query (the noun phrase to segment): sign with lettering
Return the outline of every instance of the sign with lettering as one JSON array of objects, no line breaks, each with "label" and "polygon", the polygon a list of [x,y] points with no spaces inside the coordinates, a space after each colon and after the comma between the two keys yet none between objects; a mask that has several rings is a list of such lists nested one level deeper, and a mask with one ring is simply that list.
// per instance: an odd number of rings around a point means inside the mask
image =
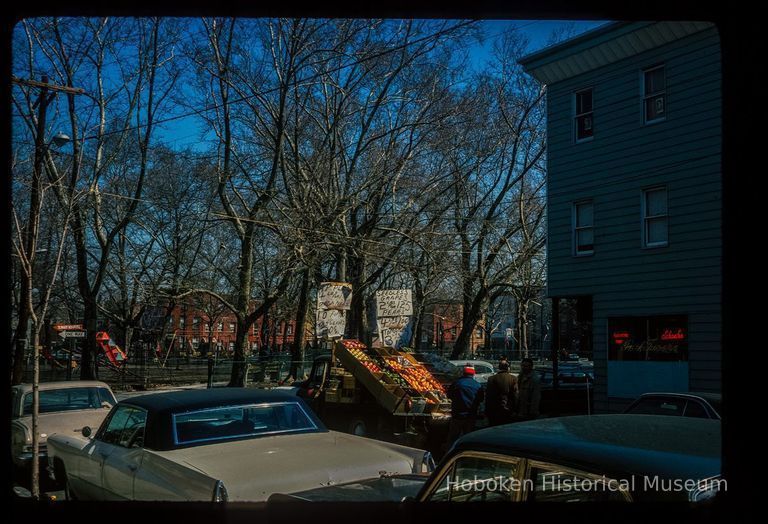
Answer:
[{"label": "sign with lettering", "polygon": [[322,282],[318,290],[317,305],[317,310],[349,310],[351,307],[352,293],[352,285],[347,283],[333,282]]},{"label": "sign with lettering", "polygon": [[413,315],[412,297],[412,293],[410,289],[396,289],[394,290],[381,290],[376,292],[377,312],[377,317],[391,317],[408,316]]},{"label": "sign with lettering", "polygon": [[329,338],[340,337],[344,336],[345,324],[345,311],[333,309],[326,310],[318,308],[316,316],[316,336]]},{"label": "sign with lettering", "polygon": [[398,316],[396,317],[380,317],[377,321],[379,338],[384,346],[389,347],[398,348],[403,345],[407,345],[410,339],[411,333],[411,317],[407,316]]},{"label": "sign with lettering", "polygon": [[87,332],[83,331],[60,331],[59,333],[58,331],[58,336],[62,338],[85,338]]},{"label": "sign with lettering", "polygon": [[57,323],[53,325],[53,330],[58,331],[84,331],[84,328],[82,324],[71,324]]},{"label": "sign with lettering", "polygon": [[688,320],[686,315],[669,316],[625,317],[608,318],[608,332],[609,360],[632,361],[688,361]]}]

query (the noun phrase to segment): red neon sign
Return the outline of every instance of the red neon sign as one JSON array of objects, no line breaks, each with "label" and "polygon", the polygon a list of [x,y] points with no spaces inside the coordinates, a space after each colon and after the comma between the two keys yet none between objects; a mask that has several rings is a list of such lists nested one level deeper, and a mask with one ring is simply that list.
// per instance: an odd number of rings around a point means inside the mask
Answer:
[{"label": "red neon sign", "polygon": [[673,332],[673,330],[669,329],[664,330],[661,336],[661,340],[668,341],[681,340],[685,340],[685,334],[681,328],[679,328]]},{"label": "red neon sign", "polygon": [[627,341],[630,337],[630,334],[627,332],[614,332],[612,335],[614,342],[615,343],[620,345]]}]

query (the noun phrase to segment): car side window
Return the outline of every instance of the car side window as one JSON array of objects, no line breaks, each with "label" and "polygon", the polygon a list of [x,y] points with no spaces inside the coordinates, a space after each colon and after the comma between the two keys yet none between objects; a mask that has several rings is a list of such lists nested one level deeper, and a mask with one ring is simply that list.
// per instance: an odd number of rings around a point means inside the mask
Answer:
[{"label": "car side window", "polygon": [[456,458],[448,474],[437,484],[436,488],[428,498],[429,501],[471,502],[481,501],[486,502],[515,500],[515,493],[520,489],[520,484],[517,479],[518,467],[518,460],[513,458],[487,457],[471,454]]},{"label": "car side window", "polygon": [[666,398],[662,399],[650,397],[652,398],[641,398],[629,412],[637,414],[670,415],[682,415],[684,410],[686,401],[680,398]]},{"label": "car side window", "polygon": [[583,502],[606,501],[629,501],[625,489],[621,482],[601,476],[576,471],[553,464],[536,463],[529,468],[526,502]]},{"label": "car side window", "polygon": [[704,406],[699,402],[695,400],[688,400],[683,414],[685,417],[700,418],[710,418],[708,413]]},{"label": "car side window", "polygon": [[134,447],[143,445],[144,429],[146,422],[146,411],[130,406],[119,406],[112,414],[105,428],[97,438],[103,442],[124,447]]}]

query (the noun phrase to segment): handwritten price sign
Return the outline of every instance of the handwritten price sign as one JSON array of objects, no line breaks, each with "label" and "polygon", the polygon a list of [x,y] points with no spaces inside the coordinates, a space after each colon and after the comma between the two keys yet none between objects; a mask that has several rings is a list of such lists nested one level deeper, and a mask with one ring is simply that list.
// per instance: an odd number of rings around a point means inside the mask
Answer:
[{"label": "handwritten price sign", "polygon": [[318,290],[317,305],[318,310],[349,310],[351,307],[352,293],[352,288],[351,284],[334,282],[322,282]]},{"label": "handwritten price sign", "polygon": [[398,289],[394,290],[381,290],[376,292],[377,310],[377,317],[390,317],[409,316],[413,315],[412,294],[410,289]]},{"label": "handwritten price sign", "polygon": [[344,335],[345,323],[345,315],[344,311],[338,310],[318,310],[316,318],[316,333],[318,337],[327,337],[329,338],[340,337]]}]

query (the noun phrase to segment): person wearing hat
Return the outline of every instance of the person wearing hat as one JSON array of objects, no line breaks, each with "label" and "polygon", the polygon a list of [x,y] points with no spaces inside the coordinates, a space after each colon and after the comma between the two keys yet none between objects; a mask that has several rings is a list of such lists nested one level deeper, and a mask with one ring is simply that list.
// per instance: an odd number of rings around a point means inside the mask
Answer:
[{"label": "person wearing hat", "polygon": [[451,420],[449,426],[447,445],[449,447],[461,436],[474,430],[478,409],[484,398],[484,387],[474,379],[475,371],[472,366],[468,365],[462,369],[462,375],[448,387],[447,393],[451,403]]},{"label": "person wearing hat", "polygon": [[517,392],[518,388],[517,383],[517,378],[509,372],[509,362],[505,359],[501,359],[498,365],[499,372],[488,379],[486,386],[486,398],[485,411],[488,418],[489,426],[495,426],[512,422],[516,411]]}]

